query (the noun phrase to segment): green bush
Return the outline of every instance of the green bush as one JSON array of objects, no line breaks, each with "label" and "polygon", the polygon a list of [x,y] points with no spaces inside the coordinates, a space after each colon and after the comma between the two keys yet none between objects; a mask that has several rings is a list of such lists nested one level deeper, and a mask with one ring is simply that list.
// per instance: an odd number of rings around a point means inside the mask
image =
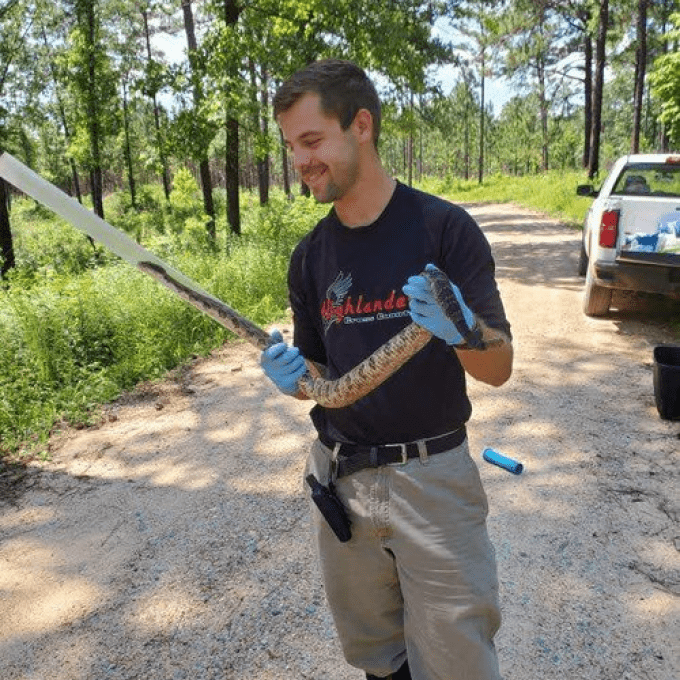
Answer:
[{"label": "green bush", "polygon": [[532,208],[561,219],[575,226],[581,227],[592,199],[576,196],[576,186],[588,182],[584,173],[573,171],[551,171],[540,175],[520,176],[493,175],[484,179],[481,184],[476,180],[464,180],[448,177],[443,179],[429,178],[420,184],[424,190],[446,197],[456,202],[483,202],[516,203]]},{"label": "green bush", "polygon": [[[21,262],[0,291],[0,453],[40,447],[57,421],[88,422],[96,415],[97,407],[143,380],[158,378],[193,355],[204,355],[233,336],[229,332],[148,277],[108,253],[96,253],[83,234],[46,212],[34,209],[28,201],[16,201],[12,216]],[[185,204],[167,208],[175,221],[172,231],[165,234],[153,217],[161,204],[151,213],[134,211],[121,197],[107,199],[107,217],[139,240],[148,248],[254,322],[264,326],[284,316],[287,306],[287,265],[292,248],[328,208],[302,198],[291,202],[275,191],[269,206],[263,207],[249,194],[243,194],[243,233],[241,238],[222,232],[216,245],[208,238],[199,201],[191,211]]]},{"label": "green bush", "polygon": [[85,235],[44,208],[36,206],[35,202],[26,199],[13,202],[12,219],[16,266],[11,275],[25,286],[44,277],[75,274],[82,272],[93,266],[98,258],[111,259],[108,255],[99,251]]}]

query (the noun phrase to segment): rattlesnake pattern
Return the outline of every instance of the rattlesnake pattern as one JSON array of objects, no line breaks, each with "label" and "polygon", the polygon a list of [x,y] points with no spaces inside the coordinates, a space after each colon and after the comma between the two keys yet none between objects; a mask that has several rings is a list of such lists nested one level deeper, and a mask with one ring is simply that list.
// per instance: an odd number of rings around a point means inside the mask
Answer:
[{"label": "rattlesnake pattern", "polygon": [[[428,343],[432,336],[431,332],[412,322],[353,369],[337,380],[329,380],[322,378],[314,365],[307,361],[308,372],[298,380],[298,387],[306,396],[327,408],[339,408],[347,406],[366,396],[391,376]],[[139,262],[138,268],[157,279],[183,299],[210,316],[226,328],[262,351],[271,345],[269,334],[218,299],[195,290],[172,278],[162,266],[149,262]],[[430,283],[435,299],[458,329],[467,328],[462,312],[445,274],[438,270],[428,270],[421,273]],[[480,327],[476,324],[464,335],[465,347],[471,349],[481,349],[487,346],[483,341]]]}]

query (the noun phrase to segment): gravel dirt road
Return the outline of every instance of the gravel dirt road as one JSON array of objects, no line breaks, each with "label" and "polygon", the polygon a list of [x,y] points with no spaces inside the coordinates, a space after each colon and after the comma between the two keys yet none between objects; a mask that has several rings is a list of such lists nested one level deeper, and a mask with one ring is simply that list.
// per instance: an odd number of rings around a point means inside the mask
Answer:
[{"label": "gravel dirt road", "polygon": [[[5,473],[0,480],[0,674],[1,680],[301,680],[360,680],[364,674],[345,665],[335,639],[309,538],[308,513],[301,480],[304,459],[313,435],[307,416],[309,404],[281,397],[261,374],[255,349],[237,343],[193,363],[163,382],[145,386],[108,407],[101,427],[62,433],[51,442],[52,461],[33,464],[21,478]],[[491,504],[489,526],[497,551],[504,621],[497,643],[505,680],[678,680],[680,676],[680,424],[659,419],[652,390],[652,348],[662,342],[680,342],[666,323],[669,307],[647,302],[600,320],[587,319],[581,312],[582,280],[576,276],[579,233],[543,216],[509,205],[470,206],[493,246],[502,293],[515,336],[516,365],[513,379],[499,390],[471,382],[474,413],[469,427],[471,450],[480,467]],[[480,460],[486,445],[524,462],[525,472],[517,477]]]}]

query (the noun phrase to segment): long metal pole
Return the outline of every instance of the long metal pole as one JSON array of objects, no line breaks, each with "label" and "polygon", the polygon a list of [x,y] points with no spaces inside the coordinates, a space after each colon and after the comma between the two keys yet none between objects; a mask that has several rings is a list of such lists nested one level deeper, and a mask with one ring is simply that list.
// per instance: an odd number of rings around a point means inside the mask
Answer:
[{"label": "long metal pole", "polygon": [[262,350],[270,343],[268,334],[220,300],[201,288],[198,284],[131,239],[33,171],[5,151],[0,157],[0,177],[54,212],[78,229],[93,238],[121,258],[154,278],[198,309],[215,319],[219,323]]}]

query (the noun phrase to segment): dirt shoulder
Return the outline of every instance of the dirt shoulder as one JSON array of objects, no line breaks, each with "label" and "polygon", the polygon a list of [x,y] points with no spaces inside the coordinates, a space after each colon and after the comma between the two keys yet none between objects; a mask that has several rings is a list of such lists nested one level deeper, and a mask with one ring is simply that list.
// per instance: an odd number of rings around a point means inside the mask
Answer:
[{"label": "dirt shoulder", "polygon": [[[255,349],[239,342],[193,363],[162,383],[147,385],[107,408],[107,418],[99,428],[62,433],[51,442],[52,461],[33,465],[0,501],[0,677],[4,680],[168,679],[359,680],[364,675],[346,665],[336,643],[310,541],[301,474],[312,431],[307,415],[309,404],[284,398],[262,377]],[[480,467],[491,503],[489,526],[497,553],[504,621],[497,643],[505,679],[676,680],[680,675],[680,484],[680,424],[659,419],[652,390],[652,348],[662,342],[680,342],[666,323],[667,310],[649,302],[602,320],[587,319],[581,311],[582,280],[575,276],[580,235],[555,221],[509,205],[469,206],[493,245],[501,291],[513,329],[516,352],[515,374],[507,386],[495,389],[470,381],[474,412],[470,427],[471,450]],[[480,460],[486,445],[524,462],[525,472],[517,477]]]}]

